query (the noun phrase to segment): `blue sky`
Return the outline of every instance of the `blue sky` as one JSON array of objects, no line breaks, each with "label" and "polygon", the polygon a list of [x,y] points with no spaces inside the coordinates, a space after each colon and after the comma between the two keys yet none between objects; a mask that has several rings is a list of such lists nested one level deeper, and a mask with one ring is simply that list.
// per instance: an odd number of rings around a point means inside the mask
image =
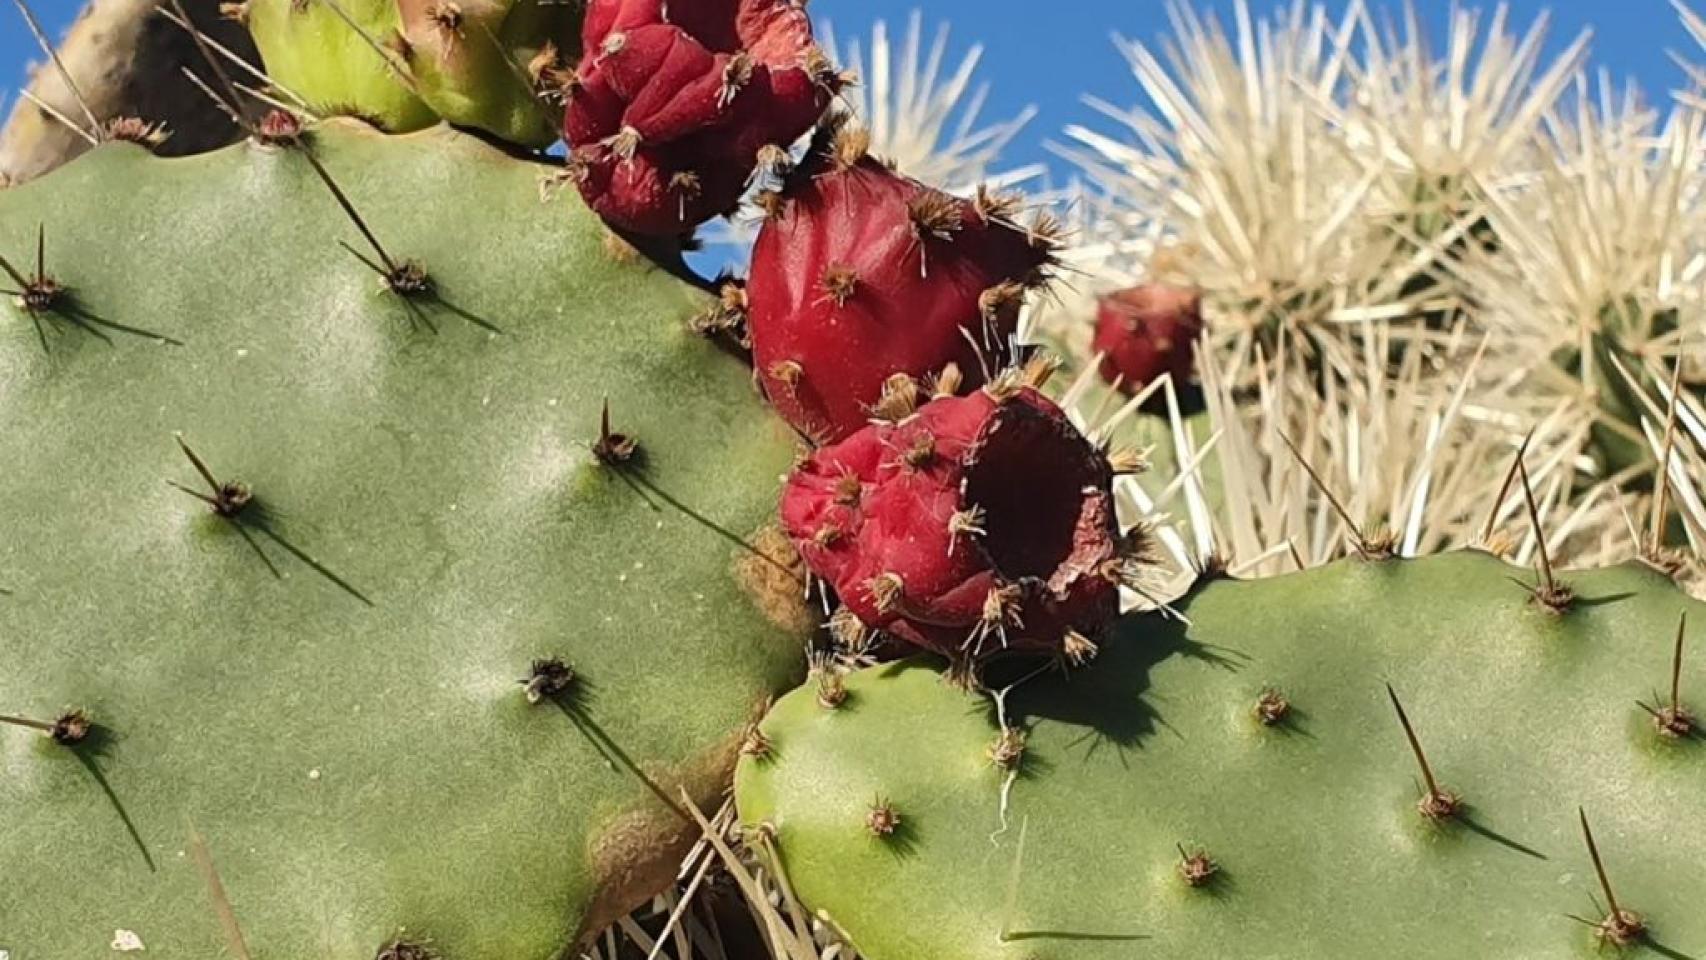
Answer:
[{"label": "blue sky", "polygon": [[[952,25],[950,50],[957,53],[977,42],[985,46],[981,77],[993,87],[985,115],[991,119],[1013,115],[1029,104],[1042,111],[1005,157],[1009,165],[1049,160],[1061,172],[1066,167],[1046,152],[1045,144],[1069,123],[1092,120],[1094,115],[1080,102],[1082,94],[1095,93],[1122,105],[1137,100],[1137,87],[1108,38],[1115,32],[1145,41],[1163,36],[1167,28],[1163,0],[949,0],[813,0],[815,14],[833,21],[841,37],[867,33],[874,20],[887,19],[896,34],[914,8],[925,5],[927,26],[946,21]],[[1552,11],[1551,48],[1562,49],[1581,29],[1594,29],[1594,61],[1616,77],[1637,79],[1655,100],[1681,85],[1683,74],[1666,52],[1693,50],[1668,0],[1511,0],[1512,22],[1522,29],[1544,10]],[[9,107],[25,63],[35,55],[33,43],[11,4],[0,2],[0,88]],[[30,0],[55,36],[74,16],[79,0]],[[1449,6],[1447,0],[1415,0],[1436,39],[1443,37]],[[1227,13],[1234,0],[1201,0],[1198,6]],[[1276,0],[1253,0],[1251,8],[1262,13],[1277,6]],[[1397,3],[1371,0],[1377,8],[1401,9]],[[1341,8],[1343,0],[1329,0],[1330,8]],[[1696,8],[1706,12],[1706,2],[1696,0]]]}]

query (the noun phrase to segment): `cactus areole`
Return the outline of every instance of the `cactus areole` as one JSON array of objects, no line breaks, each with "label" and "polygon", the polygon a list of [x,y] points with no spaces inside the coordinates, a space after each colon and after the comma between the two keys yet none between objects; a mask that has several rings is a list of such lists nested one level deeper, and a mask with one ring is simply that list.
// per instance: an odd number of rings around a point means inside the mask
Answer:
[{"label": "cactus areole", "polygon": [[1111,471],[1104,457],[1075,430],[1056,406],[1035,390],[1007,379],[962,397],[938,397],[894,424],[878,423],[812,455],[790,478],[783,499],[783,523],[810,568],[834,587],[845,605],[867,626],[962,663],[1013,653],[1076,654],[1115,615],[1123,565],[1111,494]]}]

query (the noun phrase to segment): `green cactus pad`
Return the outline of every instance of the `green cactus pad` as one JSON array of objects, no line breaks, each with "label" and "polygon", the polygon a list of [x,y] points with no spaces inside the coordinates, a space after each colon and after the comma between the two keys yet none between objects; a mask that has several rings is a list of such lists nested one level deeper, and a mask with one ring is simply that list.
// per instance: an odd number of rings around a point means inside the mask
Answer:
[{"label": "green cactus pad", "polygon": [[[88,709],[99,727],[74,750],[22,726],[0,725],[0,948],[16,960],[104,956],[119,929],[139,937],[151,960],[200,960],[225,955],[220,923],[194,862],[189,825],[205,837],[253,956],[267,960],[367,959],[393,936],[430,940],[444,960],[545,960],[667,885],[696,830],[670,807],[684,788],[700,806],[718,804],[743,731],[766,697],[793,684],[808,623],[788,557],[762,539],[794,441],[759,405],[743,367],[686,328],[701,298],[664,272],[612,255],[603,227],[571,194],[542,199],[539,180],[554,168],[522,162],[447,128],[396,138],[345,122],[313,133],[314,151],[393,258],[419,258],[437,287],[408,306],[340,243],[376,259],[300,151],[246,143],[201,157],[163,162],[128,144],[107,145],[43,180],[0,193],[0,255],[33,274],[38,223],[45,227],[46,267],[71,293],[33,317],[5,298],[0,318],[0,713],[48,721],[68,706]],[[178,431],[221,482],[243,480],[255,498],[233,523],[169,482],[212,496],[173,438]],[[563,657],[576,674],[561,696],[531,706],[522,688],[535,658]],[[614,428],[639,443],[620,470],[594,457],[606,397]]]},{"label": "green cactus pad", "polygon": [[504,141],[541,148],[557,140],[562,105],[546,101],[533,74],[535,57],[549,44],[565,58],[578,52],[582,3],[548,0],[250,0],[248,22],[269,76],[282,88],[302,98],[322,113],[359,116],[392,133],[418,130],[441,120],[484,131]]},{"label": "green cactus pad", "polygon": [[[1673,646],[1684,611],[1693,631],[1682,676],[1683,701],[1706,708],[1706,653],[1699,638],[1706,611],[1647,568],[1622,567],[1568,575],[1577,603],[1560,616],[1532,604],[1521,582],[1534,576],[1483,554],[1453,554],[1418,561],[1350,562],[1268,581],[1211,581],[1178,605],[1189,624],[1149,615],[1128,620],[1085,670],[1037,677],[1006,695],[1008,720],[1029,734],[1001,830],[1002,772],[990,759],[998,728],[991,703],[951,689],[929,665],[909,661],[851,674],[840,709],[826,711],[810,689],[784,697],[763,725],[770,753],[743,762],[736,781],[741,816],[760,847],[774,845],[795,893],[874,960],[1185,958],[1594,958],[1594,929],[1607,913],[1577,815],[1585,807],[1619,905],[1646,918],[1651,939],[1628,947],[1626,956],[1706,957],[1706,741],[1666,738],[1643,707],[1668,705]],[[1458,819],[1432,822],[1418,810],[1422,778],[1384,684],[1396,690],[1439,781],[1467,804]],[[1257,719],[1257,701],[1270,689],[1289,699],[1290,712],[1274,727]],[[1219,867],[1200,887],[1186,883],[1180,849]],[[900,826],[879,836],[868,821],[879,797]]]}]

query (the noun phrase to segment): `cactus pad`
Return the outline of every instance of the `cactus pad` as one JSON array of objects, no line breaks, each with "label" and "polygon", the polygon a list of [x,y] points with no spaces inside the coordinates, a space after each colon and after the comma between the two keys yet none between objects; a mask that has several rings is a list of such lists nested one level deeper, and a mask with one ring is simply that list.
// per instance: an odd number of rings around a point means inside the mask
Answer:
[{"label": "cactus pad", "polygon": [[[808,690],[783,698],[763,726],[769,755],[744,761],[736,782],[741,815],[758,843],[778,851],[794,892],[874,960],[1258,957],[1588,958],[1617,940],[1601,925],[1609,911],[1578,817],[1584,809],[1618,905],[1647,925],[1624,946],[1629,956],[1705,957],[1706,747],[1697,734],[1668,737],[1642,705],[1667,710],[1674,645],[1683,613],[1697,632],[1706,612],[1650,569],[1628,566],[1568,575],[1575,603],[1561,615],[1532,604],[1523,586],[1533,576],[1484,554],[1455,554],[1414,561],[1350,562],[1268,581],[1210,581],[1178,605],[1188,624],[1154,615],[1132,618],[1082,672],[1035,677],[1005,695],[1005,720],[1017,733],[1000,736],[994,707],[953,689],[918,661],[869,668],[846,678],[839,709],[826,711]],[[1423,815],[1424,781],[1385,684],[1396,692],[1441,789],[1461,798],[1441,819]],[[1682,701],[1706,707],[1706,653],[1692,631],[1681,672]],[[878,807],[889,830],[878,835],[868,822]],[[1013,776],[1002,829],[1003,782]]]},{"label": "cactus pad", "polygon": [[[227,944],[198,870],[189,825],[204,837],[253,956],[370,958],[387,942],[428,943],[446,960],[545,960],[667,885],[696,830],[670,808],[684,790],[701,805],[718,803],[743,730],[765,698],[793,682],[807,623],[786,551],[754,555],[793,447],[787,428],[762,413],[744,368],[686,328],[700,298],[665,273],[613,255],[602,226],[569,194],[542,200],[538,179],[555,168],[521,162],[445,127],[402,138],[339,122],[312,133],[314,153],[394,258],[415,258],[433,285],[402,299],[345,248],[376,258],[299,150],[246,143],[193,159],[162,161],[129,144],[107,145],[50,176],[0,194],[0,254],[33,282],[38,223],[57,288],[27,309],[0,301],[0,602],[0,713],[48,722],[76,706],[95,724],[81,739],[75,717],[44,732],[0,723],[1,950],[16,959],[98,956],[125,930],[159,960],[205,960]],[[208,483],[173,438],[178,431],[215,481]]]}]

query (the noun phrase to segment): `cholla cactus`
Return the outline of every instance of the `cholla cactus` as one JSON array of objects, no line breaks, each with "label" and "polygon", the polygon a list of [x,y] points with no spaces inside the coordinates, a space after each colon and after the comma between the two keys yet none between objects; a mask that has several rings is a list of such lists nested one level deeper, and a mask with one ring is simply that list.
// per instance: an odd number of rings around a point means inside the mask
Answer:
[{"label": "cholla cactus", "polygon": [[[1461,189],[1526,167],[1529,139],[1584,62],[1589,36],[1583,33],[1549,63],[1541,55],[1548,24],[1544,14],[1519,37],[1507,29],[1507,7],[1499,5],[1483,35],[1480,11],[1453,8],[1445,55],[1437,60],[1413,7],[1407,7],[1403,35],[1378,30],[1361,4],[1352,7],[1361,49],[1348,68],[1348,89],[1341,102],[1327,105],[1333,121],[1353,150],[1387,154],[1394,177],[1386,186],[1401,188],[1394,205],[1400,205],[1421,185]],[[1446,193],[1443,200],[1468,199]]]},{"label": "cholla cactus", "polygon": [[[1388,483],[1370,475],[1368,411],[1403,395],[1408,404],[1466,389],[1458,404],[1478,425],[1471,442],[1509,451],[1531,425],[1560,502],[1590,505],[1574,524],[1584,556],[1604,558],[1636,547],[1619,517],[1620,487],[1652,475],[1641,425],[1618,364],[1646,385],[1681,361],[1686,385],[1696,377],[1683,345],[1699,271],[1699,116],[1681,109],[1662,127],[1633,102],[1607,120],[1581,88],[1585,34],[1550,61],[1543,59],[1544,17],[1518,36],[1501,6],[1487,23],[1470,10],[1454,10],[1446,52],[1436,60],[1413,13],[1401,33],[1379,29],[1365,6],[1354,2],[1337,22],[1300,2],[1262,21],[1240,3],[1232,36],[1186,9],[1173,8],[1176,37],[1165,61],[1145,45],[1121,42],[1151,106],[1127,111],[1099,104],[1128,128],[1129,142],[1075,127],[1067,154],[1082,165],[1091,185],[1078,244],[1061,257],[1094,277],[1089,290],[1149,280],[1199,287],[1210,332],[1199,352],[1199,377],[1222,430],[1235,430],[1237,397],[1257,397],[1261,406],[1297,407],[1307,395],[1322,408],[1299,420],[1264,408],[1265,427],[1311,432],[1343,410],[1352,441],[1318,450],[1357,499]],[[1609,301],[1634,311],[1617,364],[1590,356],[1586,384],[1563,354],[1600,326]],[[1039,335],[1085,363],[1093,358],[1087,300],[1042,313]],[[1419,534],[1409,507],[1389,491],[1372,511],[1414,548],[1472,541],[1466,520],[1444,541]],[[1306,546],[1320,539],[1276,530],[1235,538],[1242,557],[1294,538]],[[1496,467],[1450,488],[1472,501],[1500,488]],[[1473,386],[1464,377],[1464,336],[1489,339]],[[1436,442],[1417,432],[1393,450],[1407,456]],[[1245,490],[1227,500],[1239,512],[1261,499]],[[1576,112],[1561,116],[1556,105],[1574,88]],[[1213,484],[1271,473],[1236,469]],[[1607,468],[1604,449],[1616,443],[1622,463]],[[1176,467],[1191,457],[1162,447]]]},{"label": "cholla cactus", "polygon": [[1631,90],[1614,100],[1606,88],[1597,99],[1580,81],[1569,120],[1550,124],[1529,180],[1488,188],[1488,225],[1498,247],[1468,256],[1458,271],[1479,306],[1477,317],[1495,335],[1503,368],[1526,379],[1520,399],[1545,407],[1561,399],[1570,401],[1576,417],[1594,422],[1582,449],[1593,458],[1599,478],[1650,487],[1654,461],[1640,432],[1641,411],[1627,381],[1681,365],[1682,382],[1691,394],[1706,384],[1706,368],[1701,359],[1706,329],[1700,283],[1706,276],[1705,115],[1682,106],[1662,117]]},{"label": "cholla cactus", "polygon": [[[1454,16],[1446,61],[1435,61],[1413,16],[1403,38],[1379,32],[1360,1],[1333,22],[1320,7],[1297,2],[1271,20],[1254,18],[1240,0],[1233,36],[1181,6],[1172,9],[1176,38],[1165,59],[1141,43],[1120,41],[1151,105],[1126,110],[1095,102],[1125,128],[1126,140],[1072,126],[1066,155],[1080,163],[1098,196],[1078,261],[1113,287],[1146,279],[1193,284],[1205,294],[1214,342],[1231,353],[1235,376],[1245,376],[1257,346],[1271,351],[1279,330],[1293,333],[1294,349],[1312,364],[1343,369],[1357,361],[1362,320],[1431,320],[1441,329],[1462,303],[1462,294],[1440,265],[1472,240],[1480,225],[1480,185],[1518,175],[1529,152],[1529,136],[1582,60],[1584,37],[1541,71],[1542,21],[1519,40],[1508,31],[1502,9],[1482,39],[1478,17],[1464,11]],[[1398,341],[1427,334],[1408,329],[1394,334]]]},{"label": "cholla cactus", "polygon": [[1500,4],[1483,34],[1481,12],[1453,7],[1445,52],[1437,60],[1414,7],[1406,6],[1403,35],[1376,29],[1366,9],[1354,7],[1358,43],[1349,63],[1345,92],[1323,105],[1348,150],[1383,172],[1366,206],[1367,215],[1400,235],[1412,258],[1400,267],[1401,291],[1431,320],[1471,306],[1474,301],[1448,270],[1462,254],[1497,244],[1483,217],[1486,190],[1523,178],[1533,165],[1533,135],[1584,62],[1589,36],[1585,31],[1549,63],[1541,58],[1548,25],[1544,13],[1519,37],[1508,29],[1508,8]]},{"label": "cholla cactus", "polygon": [[1408,352],[1395,369],[1381,362],[1391,349],[1383,330],[1368,330],[1361,361],[1349,375],[1329,374],[1325,382],[1284,350],[1270,363],[1259,364],[1249,393],[1230,381],[1217,353],[1204,353],[1201,366],[1205,413],[1184,416],[1168,382],[1156,384],[1169,398],[1165,430],[1130,433],[1135,402],[1116,409],[1099,401],[1094,371],[1086,370],[1064,396],[1089,434],[1109,444],[1141,437],[1166,448],[1154,458],[1175,465],[1174,470],[1117,480],[1122,516],[1151,525],[1181,576],[1226,567],[1241,575],[1272,575],[1362,553],[1414,557],[1463,546],[1479,546],[1526,565],[1539,547],[1528,528],[1523,493],[1512,483],[1511,464],[1524,452],[1542,525],[1552,532],[1551,555],[1572,562],[1611,562],[1633,555],[1635,540],[1618,515],[1621,505],[1606,486],[1578,493],[1576,453],[1587,430],[1564,402],[1533,421],[1519,419],[1488,399],[1509,391],[1491,369],[1487,344],[1453,336],[1441,354],[1459,374],[1450,383],[1430,375],[1420,353]]},{"label": "cholla cactus", "polygon": [[[1645,530],[1649,556],[1660,561],[1691,555],[1698,558],[1706,546],[1706,406],[1696,397],[1673,391],[1665,384],[1658,384],[1651,394],[1643,393],[1643,403],[1651,414],[1663,410],[1661,427],[1659,417],[1646,418],[1643,423],[1644,435],[1657,461],[1666,465],[1651,515],[1657,520]],[[1667,538],[1672,515],[1665,508],[1673,502],[1685,539],[1686,552],[1671,552]]]},{"label": "cholla cactus", "polygon": [[1323,118],[1321,103],[1333,98],[1344,80],[1345,56],[1323,11],[1297,4],[1275,22],[1255,21],[1241,1],[1234,36],[1181,5],[1171,7],[1176,37],[1166,61],[1142,43],[1118,41],[1152,106],[1126,110],[1093,101],[1125,128],[1126,140],[1074,126],[1067,133],[1079,146],[1067,151],[1105,201],[1086,241],[1106,248],[1104,269],[1121,279],[1141,275],[1201,287],[1216,338],[1246,357],[1282,329],[1302,334],[1300,346],[1312,353],[1333,352],[1343,312],[1371,308],[1407,313],[1380,292],[1401,249],[1397,238],[1357,213],[1381,174],[1341,147]]}]

